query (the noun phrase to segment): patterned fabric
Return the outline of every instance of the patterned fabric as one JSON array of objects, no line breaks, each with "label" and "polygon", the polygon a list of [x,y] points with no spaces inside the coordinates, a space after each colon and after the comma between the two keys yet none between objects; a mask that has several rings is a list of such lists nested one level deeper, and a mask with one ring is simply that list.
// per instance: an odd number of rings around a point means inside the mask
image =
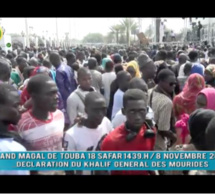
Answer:
[{"label": "patterned fabric", "polygon": [[[154,119],[157,126],[157,129],[160,131],[170,131],[171,127],[172,110],[173,108],[172,100],[170,98],[163,94],[157,92],[152,89],[149,90],[149,95],[148,104],[152,109],[154,113]],[[167,148],[167,143],[165,138],[163,138],[158,132],[155,145],[155,150],[160,151],[165,151]]]},{"label": "patterned fabric", "polygon": [[184,88],[183,87],[183,91],[181,93],[174,97],[173,103],[174,107],[174,113],[177,119],[179,119],[180,115],[185,114],[183,113],[191,114],[196,108],[196,98],[198,94],[201,90],[205,88],[205,83],[204,78],[200,75],[196,73],[189,76]]}]

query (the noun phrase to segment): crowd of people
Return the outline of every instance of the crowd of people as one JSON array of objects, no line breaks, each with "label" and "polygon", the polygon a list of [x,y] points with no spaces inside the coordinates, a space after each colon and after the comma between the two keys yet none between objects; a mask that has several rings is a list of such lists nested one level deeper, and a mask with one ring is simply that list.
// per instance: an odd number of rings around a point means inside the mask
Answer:
[{"label": "crowd of people", "polygon": [[[191,44],[183,47],[165,45],[161,47],[154,46],[150,49],[141,49],[136,47],[122,48],[104,46],[100,48],[75,47],[65,50],[57,48],[53,49],[48,48],[38,49],[18,49],[7,52],[0,50],[0,151],[7,151],[172,151],[176,150],[187,151],[196,151],[215,150],[215,48],[205,47],[196,47]],[[190,172],[184,171],[173,172],[165,171],[84,171],[7,171],[1,170],[0,174],[26,174],[63,175],[67,174],[86,175],[96,174],[127,175],[200,174],[213,174],[213,172],[201,171]]]}]

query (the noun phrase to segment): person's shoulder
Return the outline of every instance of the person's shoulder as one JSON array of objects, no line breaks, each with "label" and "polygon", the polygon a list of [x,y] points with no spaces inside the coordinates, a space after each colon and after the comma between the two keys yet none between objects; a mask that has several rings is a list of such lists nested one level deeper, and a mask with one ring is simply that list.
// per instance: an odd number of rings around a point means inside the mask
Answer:
[{"label": "person's shoulder", "polygon": [[74,100],[72,99],[77,98],[78,94],[77,96],[77,91],[80,91],[78,87],[77,89],[72,92],[69,96],[67,100],[69,99],[70,100]]},{"label": "person's shoulder", "polygon": [[109,123],[111,121],[105,116],[102,121],[102,124],[104,122],[105,123]]},{"label": "person's shoulder", "polygon": [[161,100],[156,102],[158,103],[156,104],[160,104],[164,106],[171,105],[172,105],[172,100],[166,95],[162,93],[156,92],[155,93],[156,100],[157,99]]},{"label": "person's shoulder", "polygon": [[122,112],[121,108],[116,114],[115,117],[123,115]]},{"label": "person's shoulder", "polygon": [[58,109],[56,111],[52,113],[54,118],[56,119],[57,118],[62,118],[63,117],[64,119],[64,115],[62,111]]},{"label": "person's shoulder", "polygon": [[21,133],[35,128],[44,125],[44,122],[41,121],[36,119],[31,115],[33,114],[30,114],[30,111],[27,111],[23,113],[19,122],[16,127],[17,131]]},{"label": "person's shoulder", "polygon": [[103,142],[103,145],[104,149],[107,148],[111,147],[111,148],[115,146],[113,145],[120,144],[121,139],[122,141],[122,136],[118,136],[120,135],[124,135],[125,133],[125,131],[124,124],[116,128],[107,135]]},{"label": "person's shoulder", "polygon": [[22,113],[21,118],[22,119],[20,119],[18,124],[23,123],[25,121],[27,121],[33,118],[29,112],[30,111],[25,111],[27,112]]},{"label": "person's shoulder", "polygon": [[7,139],[3,138],[5,139],[0,139],[0,150],[3,151],[19,151],[21,152],[24,151],[22,152],[26,151],[26,148],[22,145],[19,143],[15,141],[11,138],[9,139]]},{"label": "person's shoulder", "polygon": [[81,135],[84,129],[86,129],[86,127],[84,126],[78,126],[77,124],[75,125],[66,131],[65,134],[70,135],[68,136],[73,137],[80,136]]},{"label": "person's shoulder", "polygon": [[15,141],[13,141],[14,151],[27,151],[25,147],[19,143]]},{"label": "person's shoulder", "polygon": [[102,76],[102,73],[97,70],[94,70],[94,74],[99,75],[97,76]]}]

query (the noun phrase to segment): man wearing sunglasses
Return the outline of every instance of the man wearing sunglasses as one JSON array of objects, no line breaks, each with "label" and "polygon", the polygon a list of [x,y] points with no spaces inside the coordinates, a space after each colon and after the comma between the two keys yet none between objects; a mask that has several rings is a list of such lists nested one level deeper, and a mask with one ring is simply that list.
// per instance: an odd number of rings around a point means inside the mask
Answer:
[{"label": "man wearing sunglasses", "polygon": [[[158,84],[156,87],[149,91],[149,105],[152,109],[154,112],[154,119],[158,130],[156,142],[155,146],[155,150],[159,150],[163,151],[167,150],[167,148],[172,146],[176,140],[176,136],[173,132],[174,122],[173,109],[173,105],[171,95],[173,92],[176,85],[176,79],[175,75],[172,71],[168,69],[164,69],[159,72],[158,77]],[[167,147],[167,141],[169,141],[170,145],[169,143]]]}]

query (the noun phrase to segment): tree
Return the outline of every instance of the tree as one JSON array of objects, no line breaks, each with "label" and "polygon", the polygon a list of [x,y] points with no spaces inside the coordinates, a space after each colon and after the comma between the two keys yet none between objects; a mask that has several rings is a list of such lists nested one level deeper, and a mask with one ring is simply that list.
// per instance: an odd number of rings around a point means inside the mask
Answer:
[{"label": "tree", "polygon": [[135,36],[137,35],[138,25],[135,23],[131,28],[131,34],[134,35],[134,42],[135,40]]},{"label": "tree", "polygon": [[121,23],[124,27],[126,32],[126,38],[128,46],[130,46],[130,36],[131,30],[134,25],[136,25],[136,23],[134,19],[130,18],[126,18],[122,20]]},{"label": "tree", "polygon": [[21,35],[22,34],[14,33],[13,33],[8,34],[12,37],[20,37]]},{"label": "tree", "polygon": [[108,43],[112,43],[114,39],[114,34],[116,33],[112,32],[109,32],[107,36],[105,38],[105,42]]},{"label": "tree", "polygon": [[38,46],[40,47],[44,47],[45,45],[43,39],[44,38],[38,37]]},{"label": "tree", "polygon": [[118,45],[119,39],[119,33],[121,29],[121,25],[117,24],[118,25],[114,25],[110,27],[110,29],[114,34],[115,32],[116,38],[116,42]]},{"label": "tree", "polygon": [[104,42],[104,38],[102,34],[98,33],[90,33],[83,38],[83,43],[103,43]]},{"label": "tree", "polygon": [[144,33],[146,36],[146,37],[151,38],[151,37],[153,34],[152,25],[150,24]]}]

